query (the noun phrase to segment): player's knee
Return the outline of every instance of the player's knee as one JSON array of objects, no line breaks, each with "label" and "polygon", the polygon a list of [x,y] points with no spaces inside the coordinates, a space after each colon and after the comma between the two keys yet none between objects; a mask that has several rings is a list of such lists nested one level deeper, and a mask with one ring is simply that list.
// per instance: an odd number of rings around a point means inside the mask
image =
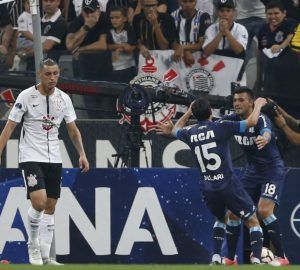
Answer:
[{"label": "player's knee", "polygon": [[240,220],[240,218],[231,212],[229,210],[228,215],[229,220],[234,220],[235,221]]},{"label": "player's knee", "polygon": [[57,201],[56,199],[48,198],[47,201],[45,212],[45,213],[50,215],[54,214]]},{"label": "player's knee", "polygon": [[259,205],[258,212],[260,217],[262,218],[266,218],[270,216],[273,212],[271,208],[270,210],[270,207],[269,207],[262,205],[260,207]]},{"label": "player's knee", "polygon": [[32,201],[31,200],[32,206],[35,210],[40,212],[45,210],[46,206],[46,200],[40,199],[42,200],[38,200]]},{"label": "player's knee", "polygon": [[47,205],[45,209],[45,214],[49,214],[50,215],[54,214],[55,210],[55,205]]},{"label": "player's knee", "polygon": [[248,228],[255,227],[259,227],[260,225],[257,217],[256,214],[254,214],[246,220],[245,219],[244,223]]}]

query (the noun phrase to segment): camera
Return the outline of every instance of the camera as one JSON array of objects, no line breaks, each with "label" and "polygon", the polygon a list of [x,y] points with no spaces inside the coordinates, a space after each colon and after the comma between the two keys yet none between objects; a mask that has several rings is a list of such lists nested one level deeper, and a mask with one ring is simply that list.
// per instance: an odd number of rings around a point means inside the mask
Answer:
[{"label": "camera", "polygon": [[136,115],[138,116],[144,113],[147,109],[149,105],[150,101],[149,97],[146,91],[144,86],[136,84],[132,84],[134,85],[128,85],[121,93],[118,100],[118,106],[117,104],[118,110],[119,112],[124,113],[128,115]]},{"label": "camera", "polygon": [[236,89],[239,89],[237,88],[241,87],[240,83],[236,82],[231,82],[231,95],[233,95]]},{"label": "camera", "polygon": [[275,120],[274,119],[277,115],[278,110],[278,106],[277,103],[272,100],[271,101],[268,97],[267,100],[267,104],[262,108],[262,112],[266,114],[271,120]]}]

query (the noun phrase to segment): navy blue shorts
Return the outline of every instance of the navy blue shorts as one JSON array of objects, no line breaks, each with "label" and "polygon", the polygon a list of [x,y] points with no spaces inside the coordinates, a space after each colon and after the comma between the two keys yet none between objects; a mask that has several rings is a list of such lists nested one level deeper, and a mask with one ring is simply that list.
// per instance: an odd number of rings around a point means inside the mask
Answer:
[{"label": "navy blue shorts", "polygon": [[249,195],[245,190],[242,185],[240,181],[236,179],[231,181],[226,187],[225,189],[217,191],[203,191],[204,200],[207,206],[214,216],[216,216],[218,220],[223,220],[226,214],[227,210],[229,210],[237,216],[242,219],[246,219],[253,215],[256,210],[256,208],[253,201]]},{"label": "navy blue shorts", "polygon": [[242,177],[241,181],[245,189],[251,197],[256,204],[257,204],[260,198],[264,198],[269,199],[273,201],[277,204],[279,204],[282,191],[286,174],[286,171],[276,172],[273,176],[267,177],[259,177],[259,174],[253,173],[247,173]]}]

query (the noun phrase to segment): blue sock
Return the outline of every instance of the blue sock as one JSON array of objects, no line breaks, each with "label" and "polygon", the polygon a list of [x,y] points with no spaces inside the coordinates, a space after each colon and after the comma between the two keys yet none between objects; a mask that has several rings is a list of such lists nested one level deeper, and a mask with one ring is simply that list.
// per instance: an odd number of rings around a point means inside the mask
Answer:
[{"label": "blue sock", "polygon": [[282,244],[282,234],[280,228],[279,223],[277,219],[274,214],[273,214],[268,217],[264,219],[263,220],[267,230],[269,238],[273,245],[275,250],[275,254],[276,256],[284,258],[285,257]]},{"label": "blue sock", "polygon": [[230,260],[234,260],[235,258],[238,241],[240,235],[241,221],[242,220],[231,220],[229,218],[226,227],[226,233],[228,249],[228,257]]},{"label": "blue sock", "polygon": [[261,258],[261,253],[263,245],[263,237],[262,228],[258,226],[254,226],[256,227],[251,227],[249,231],[250,231],[250,243],[252,251],[254,257],[260,260]]},{"label": "blue sock", "polygon": [[221,256],[221,250],[225,235],[225,230],[226,226],[224,223],[217,221],[216,221],[213,228],[213,254],[220,254]]}]

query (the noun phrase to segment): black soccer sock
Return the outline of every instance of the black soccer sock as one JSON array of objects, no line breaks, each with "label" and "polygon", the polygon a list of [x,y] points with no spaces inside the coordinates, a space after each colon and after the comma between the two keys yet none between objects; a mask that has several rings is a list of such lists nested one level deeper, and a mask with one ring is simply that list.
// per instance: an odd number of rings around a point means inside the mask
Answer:
[{"label": "black soccer sock", "polygon": [[275,255],[279,257],[284,258],[285,256],[283,249],[282,242],[282,234],[280,228],[279,223],[277,219],[273,213],[272,215],[271,215],[267,218],[263,219],[263,221],[266,227],[268,234],[269,238],[273,245],[275,250]]},{"label": "black soccer sock", "polygon": [[257,258],[257,259],[261,260],[261,253],[263,245],[263,237],[262,228],[258,226],[254,226],[256,227],[252,227],[249,229],[250,233],[250,243],[252,251],[253,257]]},{"label": "black soccer sock", "polygon": [[217,254],[221,255],[221,250],[222,246],[225,236],[225,230],[226,226],[224,223],[217,221],[216,221],[213,228],[213,254]]},{"label": "black soccer sock", "polygon": [[226,233],[228,249],[228,257],[230,260],[234,260],[235,258],[238,241],[240,235],[241,221],[239,220],[231,220],[229,219],[226,226]]}]

